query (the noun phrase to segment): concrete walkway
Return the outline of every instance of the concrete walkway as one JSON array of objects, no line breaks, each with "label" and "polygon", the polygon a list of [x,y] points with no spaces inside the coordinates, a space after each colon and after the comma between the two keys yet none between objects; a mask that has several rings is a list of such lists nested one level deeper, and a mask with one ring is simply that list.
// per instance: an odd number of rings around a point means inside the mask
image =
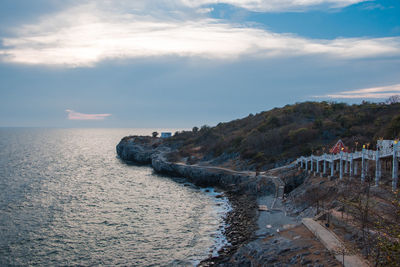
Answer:
[{"label": "concrete walkway", "polygon": [[[276,201],[279,197],[279,199],[283,199],[284,194],[285,184],[278,176],[272,175],[269,174],[270,171],[275,171],[281,169],[287,168],[291,166],[295,166],[292,164],[290,165],[281,167],[270,170],[265,172],[261,172],[258,176],[259,177],[269,179],[274,183],[276,189],[275,192],[275,200],[271,206],[272,210],[275,206]],[[236,174],[243,175],[251,177],[256,177],[256,172],[252,171],[237,171],[230,169],[222,167],[202,165],[195,165],[197,164],[189,165],[184,163],[178,162],[180,163],[173,163],[173,164],[181,166],[193,168],[206,169],[210,171],[222,171],[231,174]]]},{"label": "concrete walkway", "polygon": [[302,222],[321,242],[328,250],[334,253],[335,257],[339,262],[344,263],[344,267],[365,267],[370,266],[366,262],[356,255],[345,255],[343,259],[343,251],[345,248],[344,244],[340,240],[336,235],[327,229],[317,222],[310,218],[303,218]]}]

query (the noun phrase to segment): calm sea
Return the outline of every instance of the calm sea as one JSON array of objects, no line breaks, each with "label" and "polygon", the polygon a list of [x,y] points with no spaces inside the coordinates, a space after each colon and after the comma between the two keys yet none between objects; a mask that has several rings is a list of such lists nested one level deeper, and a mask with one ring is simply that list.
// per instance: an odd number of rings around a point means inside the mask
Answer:
[{"label": "calm sea", "polygon": [[226,242],[221,233],[223,225],[222,217],[229,208],[226,199],[217,199],[213,190],[198,189],[181,179],[165,178],[154,173],[150,167],[126,164],[116,157],[115,147],[123,136],[144,132],[133,129],[47,129],[25,128],[0,128],[0,266],[17,265],[39,265],[43,266],[78,265],[110,265],[149,266],[194,265],[214,252]]}]

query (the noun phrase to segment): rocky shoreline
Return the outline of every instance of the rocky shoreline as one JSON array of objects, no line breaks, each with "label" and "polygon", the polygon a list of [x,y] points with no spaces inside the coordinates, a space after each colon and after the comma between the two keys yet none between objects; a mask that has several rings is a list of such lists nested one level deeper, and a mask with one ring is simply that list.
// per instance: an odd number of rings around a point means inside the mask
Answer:
[{"label": "rocky shoreline", "polygon": [[[306,247],[297,246],[297,242],[291,241],[285,237],[277,236],[278,229],[284,229],[284,224],[292,223],[299,225],[299,218],[287,217],[285,207],[281,200],[286,186],[292,188],[302,183],[306,177],[303,173],[299,173],[293,165],[273,170],[265,173],[257,174],[253,172],[239,172],[213,166],[190,165],[181,163],[168,162],[166,155],[172,150],[170,147],[152,143],[146,143],[139,137],[124,137],[116,147],[118,156],[123,160],[143,164],[150,164],[156,172],[166,175],[184,177],[193,184],[203,187],[214,187],[224,192],[228,198],[232,207],[232,211],[228,213],[225,219],[227,226],[224,233],[230,245],[223,247],[219,252],[217,257],[210,257],[200,262],[199,266],[247,266],[254,265],[264,266],[264,263],[269,262],[273,265],[279,262],[276,253],[286,254],[292,252],[300,251]],[[275,208],[266,214],[258,209],[259,205],[267,205],[271,208]],[[298,253],[292,257],[297,257],[301,261],[304,257]],[[276,222],[267,229],[264,225],[271,222]],[[285,259],[285,262],[290,263],[292,259]],[[290,210],[297,210],[292,204]],[[278,176],[283,177],[284,183]]]},{"label": "rocky shoreline", "polygon": [[254,233],[257,227],[256,220],[256,202],[254,198],[250,197],[239,197],[235,194],[227,192],[225,194],[228,198],[232,208],[225,218],[225,222],[226,226],[224,234],[230,245],[224,247],[218,251],[218,256],[214,257],[212,256],[200,262],[199,266],[211,266],[220,265],[229,261],[240,246],[254,239]]}]

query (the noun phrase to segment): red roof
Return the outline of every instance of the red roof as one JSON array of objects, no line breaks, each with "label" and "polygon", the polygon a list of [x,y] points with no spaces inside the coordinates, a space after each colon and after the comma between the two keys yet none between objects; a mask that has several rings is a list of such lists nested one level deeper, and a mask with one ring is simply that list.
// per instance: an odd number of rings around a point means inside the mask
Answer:
[{"label": "red roof", "polygon": [[350,151],[348,149],[341,140],[337,140],[339,141],[328,151],[333,154],[337,154],[341,152],[340,151],[346,152]]}]

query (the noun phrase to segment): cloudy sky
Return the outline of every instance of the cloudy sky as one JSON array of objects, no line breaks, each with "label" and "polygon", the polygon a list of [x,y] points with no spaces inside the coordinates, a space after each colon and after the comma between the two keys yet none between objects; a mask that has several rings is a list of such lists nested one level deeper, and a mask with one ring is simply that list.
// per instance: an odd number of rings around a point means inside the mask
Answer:
[{"label": "cloudy sky", "polygon": [[365,100],[380,101],[400,92],[400,0],[374,1],[352,0],[44,0],[0,0],[0,126],[79,127],[187,128],[226,121],[284,105],[309,100],[325,100],[355,103]]}]

